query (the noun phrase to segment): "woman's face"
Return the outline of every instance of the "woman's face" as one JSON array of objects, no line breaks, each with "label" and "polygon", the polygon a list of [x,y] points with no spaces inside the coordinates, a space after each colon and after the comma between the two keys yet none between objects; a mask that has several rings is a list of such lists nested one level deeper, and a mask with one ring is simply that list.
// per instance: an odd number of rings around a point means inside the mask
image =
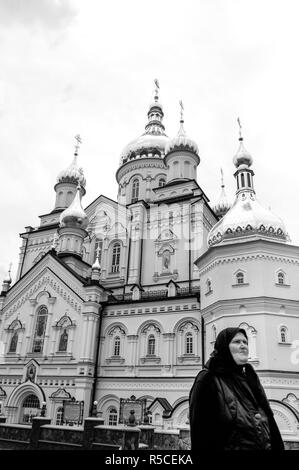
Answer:
[{"label": "woman's face", "polygon": [[248,342],[246,338],[243,334],[239,332],[233,338],[229,344],[229,347],[231,354],[237,365],[241,365],[247,363],[248,359]]}]

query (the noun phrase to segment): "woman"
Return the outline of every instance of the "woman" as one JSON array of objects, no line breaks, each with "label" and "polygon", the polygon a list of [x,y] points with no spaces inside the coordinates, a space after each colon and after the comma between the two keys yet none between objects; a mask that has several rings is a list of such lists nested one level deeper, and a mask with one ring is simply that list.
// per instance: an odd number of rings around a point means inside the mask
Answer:
[{"label": "woman", "polygon": [[283,442],[277,425],[263,388],[253,367],[248,362],[248,340],[245,330],[238,328],[226,328],[220,332],[216,339],[215,346],[212,356],[197,376],[190,392],[190,411],[191,449],[197,453],[204,451],[225,450],[267,450],[280,451],[284,450]]}]

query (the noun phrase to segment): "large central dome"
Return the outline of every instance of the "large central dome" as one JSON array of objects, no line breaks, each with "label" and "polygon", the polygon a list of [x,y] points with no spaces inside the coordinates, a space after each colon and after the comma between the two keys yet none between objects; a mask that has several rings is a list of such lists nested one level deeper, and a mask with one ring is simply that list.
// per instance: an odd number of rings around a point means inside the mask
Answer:
[{"label": "large central dome", "polygon": [[155,91],[154,101],[150,105],[148,113],[148,121],[145,127],[145,132],[140,136],[128,143],[121,153],[120,162],[120,166],[133,159],[145,157],[154,158],[163,158],[165,154],[165,148],[169,141],[169,139],[165,133],[165,128],[163,122],[163,117],[164,115],[162,106],[159,102],[158,91],[158,86]]},{"label": "large central dome", "polygon": [[163,158],[165,152],[165,148],[169,141],[169,138],[164,134],[152,134],[144,133],[144,134],[133,140],[122,150],[120,161],[120,165],[121,165],[132,159],[145,156],[145,158],[149,156],[159,158]]}]

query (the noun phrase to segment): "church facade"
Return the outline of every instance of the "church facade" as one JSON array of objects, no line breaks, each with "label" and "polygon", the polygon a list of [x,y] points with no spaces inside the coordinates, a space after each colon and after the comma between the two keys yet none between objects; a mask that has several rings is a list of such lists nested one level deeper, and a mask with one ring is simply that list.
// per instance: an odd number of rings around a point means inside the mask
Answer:
[{"label": "church facade", "polygon": [[188,396],[195,376],[209,356],[218,332],[227,326],[243,326],[249,335],[250,361],[260,375],[280,428],[285,436],[297,436],[299,404],[299,377],[295,343],[299,336],[299,249],[291,244],[282,221],[260,205],[255,194],[251,157],[244,147],[242,138],[235,158],[236,198],[231,208],[226,200],[223,183],[221,199],[214,208],[197,181],[197,170],[200,160],[197,144],[186,135],[182,112],[178,134],[172,139],[166,135],[157,87],[149,109],[144,133],[124,148],[116,175],[118,186],[117,202],[101,195],[86,208],[82,207],[86,183],[82,169],[77,166],[78,145],[71,165],[59,174],[55,186],[55,209],[41,216],[39,227],[28,226],[21,235],[22,243],[16,283],[12,284],[10,274],[3,282],[0,300],[0,411],[10,423],[28,423],[44,406],[54,425],[64,424],[65,404],[74,400],[82,405],[82,418],[89,416],[92,410],[105,419],[105,424],[116,425],[120,418],[120,400],[134,398],[145,401],[151,424],[163,429],[175,429],[188,426]]}]

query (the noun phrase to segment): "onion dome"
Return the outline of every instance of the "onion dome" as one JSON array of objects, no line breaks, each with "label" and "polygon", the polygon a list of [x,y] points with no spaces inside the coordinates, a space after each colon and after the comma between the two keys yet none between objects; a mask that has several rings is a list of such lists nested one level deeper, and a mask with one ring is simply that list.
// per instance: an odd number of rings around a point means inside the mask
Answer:
[{"label": "onion dome", "polygon": [[251,156],[244,146],[242,137],[240,137],[239,140],[240,142],[238,150],[236,154],[233,159],[233,162],[236,167],[240,167],[240,165],[245,165],[249,167],[252,165],[253,160]]},{"label": "onion dome", "polygon": [[83,173],[83,169],[82,168],[78,168],[77,163],[77,152],[75,152],[73,161],[72,162],[66,169],[60,172],[57,178],[57,183],[68,182],[78,184],[80,184],[84,189],[86,185],[86,180]]},{"label": "onion dome", "polygon": [[198,152],[198,147],[195,141],[194,141],[189,137],[187,135],[184,128],[183,123],[184,125],[183,114],[183,106],[182,102],[180,102],[181,108],[181,114],[180,125],[179,130],[177,136],[170,140],[167,145],[165,149],[165,153],[168,154],[172,152],[184,150],[185,151],[189,151],[196,154],[198,156],[199,150]]},{"label": "onion dome", "polygon": [[121,153],[120,162],[120,166],[133,159],[141,157],[146,157],[163,158],[165,151],[165,147],[169,139],[165,133],[165,128],[163,122],[163,117],[164,115],[162,105],[160,104],[158,95],[159,85],[157,80],[155,80],[156,90],[155,88],[154,99],[149,108],[148,115],[148,121],[145,127],[145,132],[140,136],[133,140],[125,147]]},{"label": "onion dome", "polygon": [[221,191],[220,196],[217,203],[213,206],[213,209],[216,215],[221,218],[222,217],[227,213],[231,206],[228,201],[227,198],[225,191],[225,188],[223,176],[223,171],[221,168]]},{"label": "onion dome", "polygon": [[68,208],[63,211],[60,216],[60,226],[63,227],[79,228],[84,229],[87,227],[89,221],[87,216],[82,207],[81,202],[80,192],[81,188],[78,183],[76,195],[74,199]]},{"label": "onion dome", "polygon": [[10,263],[9,269],[7,274],[3,280],[2,287],[2,293],[6,292],[10,289],[11,281],[12,283],[11,273],[11,269],[12,263]]},{"label": "onion dome", "polygon": [[233,161],[238,168],[234,175],[237,182],[236,198],[232,206],[222,219],[217,222],[208,235],[208,244],[211,246],[221,243],[229,243],[241,240],[246,241],[250,238],[258,239],[265,238],[270,239],[273,241],[285,242],[289,239],[283,221],[269,210],[263,207],[256,198],[255,192],[253,188],[253,171],[249,168],[252,163],[252,158],[248,152],[244,149],[242,142],[243,138],[240,136],[240,144],[239,149]]}]

